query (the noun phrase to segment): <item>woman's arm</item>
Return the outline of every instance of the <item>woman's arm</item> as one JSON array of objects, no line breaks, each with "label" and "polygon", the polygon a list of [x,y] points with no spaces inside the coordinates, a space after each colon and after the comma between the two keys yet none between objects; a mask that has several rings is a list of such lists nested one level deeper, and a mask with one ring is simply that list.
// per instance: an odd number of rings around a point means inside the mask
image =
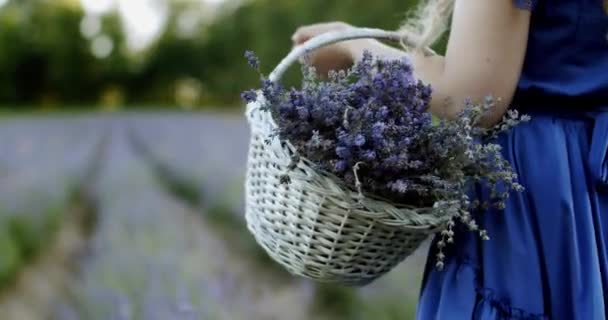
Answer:
[{"label": "woman's arm", "polygon": [[[449,41],[445,57],[426,57],[420,53],[411,53],[416,75],[424,82],[432,85],[434,89],[430,112],[443,117],[454,117],[462,109],[464,100],[469,98],[477,102],[489,95],[502,99],[482,125],[491,125],[499,121],[512,100],[521,71],[525,54],[531,12],[520,9],[513,5],[512,0],[456,0]],[[359,59],[365,49],[370,50],[375,55],[387,57],[401,57],[404,52],[377,42],[378,41],[352,41],[347,43],[349,51],[354,59]],[[302,27],[293,38],[301,37],[307,30]]]},{"label": "woman's arm", "polygon": [[[420,53],[413,53],[411,56],[415,72],[420,79],[434,88],[431,111],[439,116],[454,117],[461,109],[466,98],[478,101],[489,95],[502,99],[496,108],[485,120],[485,125],[491,125],[500,120],[511,101],[521,72],[526,48],[531,12],[514,7],[512,0],[470,0],[462,1],[456,0],[450,36],[445,57],[426,57]],[[351,43],[353,55],[358,59],[367,44],[374,54],[389,57],[397,57],[403,55],[401,51],[384,45],[375,41]]]}]

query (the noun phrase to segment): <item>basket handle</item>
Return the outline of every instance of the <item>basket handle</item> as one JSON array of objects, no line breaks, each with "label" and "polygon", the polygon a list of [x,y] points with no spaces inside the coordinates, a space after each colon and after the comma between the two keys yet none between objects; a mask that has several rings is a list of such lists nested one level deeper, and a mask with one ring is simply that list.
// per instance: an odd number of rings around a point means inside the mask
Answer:
[{"label": "basket handle", "polygon": [[[400,42],[409,46],[416,47],[415,42],[411,40],[408,36],[398,32],[392,31],[387,31],[379,29],[365,28],[355,28],[344,31],[334,31],[325,33],[315,37],[306,42],[302,45],[295,47],[279,64],[269,76],[269,80],[275,82],[279,80],[290,66],[301,57],[307,53],[325,46],[344,41],[357,39],[368,38],[382,39]],[[424,53],[432,55],[437,55],[434,51],[429,48],[423,48]]]}]

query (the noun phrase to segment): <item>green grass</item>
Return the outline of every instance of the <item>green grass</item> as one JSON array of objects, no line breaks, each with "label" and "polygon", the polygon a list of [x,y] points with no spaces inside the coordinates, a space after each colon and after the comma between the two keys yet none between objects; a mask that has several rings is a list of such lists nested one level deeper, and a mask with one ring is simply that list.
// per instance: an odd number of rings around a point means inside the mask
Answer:
[{"label": "green grass", "polygon": [[0,270],[0,289],[10,284],[14,279],[21,267],[29,262],[37,256],[45,247],[50,242],[57,231],[63,217],[63,210],[59,208],[49,208],[43,212],[34,214],[25,212],[5,212],[0,215],[5,217],[0,227]]},{"label": "green grass", "polygon": [[0,289],[9,285],[14,279],[23,262],[22,263],[21,255],[18,243],[14,240],[12,236],[4,226],[0,226]]},{"label": "green grass", "polygon": [[361,320],[369,319],[378,320],[411,320],[415,319],[416,302],[406,300],[406,299],[398,297],[393,298],[379,301],[375,301],[371,303],[362,303],[360,308],[357,311],[357,316],[352,319]]},{"label": "green grass", "polygon": [[[53,240],[60,228],[66,213],[73,204],[80,203],[79,190],[76,186],[68,186],[65,196],[42,207],[31,209],[36,211],[15,211],[4,209],[0,214],[0,291],[12,283],[21,268],[36,258]],[[39,194],[30,194],[30,201],[43,201]]]}]

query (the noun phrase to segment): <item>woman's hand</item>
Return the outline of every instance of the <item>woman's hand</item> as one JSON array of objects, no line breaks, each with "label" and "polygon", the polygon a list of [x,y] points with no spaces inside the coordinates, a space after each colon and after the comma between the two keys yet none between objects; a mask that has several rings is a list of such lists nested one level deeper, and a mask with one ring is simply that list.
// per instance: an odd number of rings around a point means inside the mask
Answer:
[{"label": "woman's hand", "polygon": [[[320,75],[326,75],[331,70],[341,70],[349,68],[356,60],[358,53],[358,49],[366,40],[351,40],[342,42],[321,48],[314,51],[307,57],[310,64],[314,66]],[[345,22],[329,22],[303,26],[297,29],[292,38],[294,46],[300,45],[312,38],[325,33],[335,31],[342,31],[354,28]]]}]

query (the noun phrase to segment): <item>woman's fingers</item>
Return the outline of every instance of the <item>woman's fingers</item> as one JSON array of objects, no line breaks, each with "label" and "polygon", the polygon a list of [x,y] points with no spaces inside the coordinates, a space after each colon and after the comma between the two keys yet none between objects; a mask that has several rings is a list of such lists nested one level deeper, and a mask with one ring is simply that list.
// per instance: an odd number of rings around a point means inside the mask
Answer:
[{"label": "woman's fingers", "polygon": [[[307,53],[306,56],[301,58],[300,63],[304,60],[309,64],[315,67],[318,73],[322,76],[326,76],[330,70],[337,70],[347,68],[352,62],[352,58],[345,46],[338,44],[327,46]],[[352,27],[344,22],[330,22],[328,23],[321,23],[299,27],[292,36],[292,39],[294,47],[303,44],[312,38],[325,33],[334,31],[345,30]]]},{"label": "woman's fingers", "polygon": [[297,29],[295,33],[294,33],[292,37],[292,42],[293,40],[294,44],[299,45],[307,41],[311,38],[317,36],[315,35],[321,34],[323,30],[321,26],[319,25],[311,25],[307,26],[303,26]]},{"label": "woman's fingers", "polygon": [[293,37],[292,35],[292,41],[294,44],[295,45],[299,45],[307,41],[312,37],[310,34],[302,32],[299,31],[299,32],[294,33]]},{"label": "woman's fingers", "polygon": [[327,23],[320,23],[311,25],[303,26],[297,29],[292,38],[294,45],[299,45],[318,35],[331,31],[342,30],[351,27],[347,24],[342,22],[331,22]]}]

